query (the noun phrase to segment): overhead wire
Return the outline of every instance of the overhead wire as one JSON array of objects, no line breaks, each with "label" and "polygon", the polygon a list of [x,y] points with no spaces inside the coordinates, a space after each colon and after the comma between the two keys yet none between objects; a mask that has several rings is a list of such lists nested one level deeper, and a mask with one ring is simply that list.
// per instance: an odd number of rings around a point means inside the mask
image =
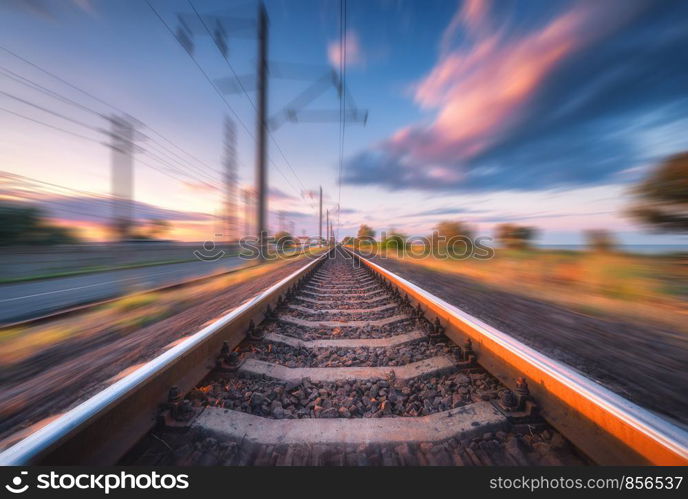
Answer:
[{"label": "overhead wire", "polygon": [[[167,166],[154,165],[141,161],[145,165],[178,180],[185,181],[177,175],[189,176],[176,165],[172,165],[170,161],[193,168],[198,175],[206,175],[199,165],[191,165],[178,154],[151,137],[146,137],[156,146],[155,153],[143,151],[146,155]],[[100,117],[109,119],[105,114],[46,87],[7,68],[0,67],[0,74],[17,82],[58,100]],[[118,107],[29,60],[4,46],[0,46],[1,50],[67,86],[118,113],[127,114]],[[103,134],[103,130],[48,108],[2,91],[1,93],[8,97],[65,120]],[[55,130],[83,139],[102,144],[102,141],[0,106],[2,111]],[[270,137],[282,158],[302,188],[299,192],[272,160],[272,164],[288,185],[305,200],[306,188],[281,147],[272,134],[268,132]],[[227,101],[207,73],[193,55],[189,54],[194,63],[247,133],[253,139],[253,135],[240,117]],[[185,150],[153,128],[145,126],[158,137],[214,174],[222,174],[189,152]],[[254,104],[229,61],[225,58],[228,66],[237,79],[244,94],[254,108]],[[148,0],[145,1],[158,18],[174,37],[174,32]],[[203,23],[207,31],[209,29],[190,0],[190,4]],[[165,155],[167,159],[160,156]]]},{"label": "overhead wire", "polygon": [[[91,113],[99,116],[105,119],[110,119],[105,114],[81,103],[77,102],[26,77],[18,74],[4,67],[0,67],[0,73],[18,82],[57,99]],[[129,115],[117,107],[110,103],[77,85],[44,68],[11,50],[1,45],[0,50],[4,51],[12,56],[73,89],[95,101],[122,115]],[[210,171],[216,174],[220,174],[218,171],[191,153],[182,148],[174,142],[152,127],[144,124],[145,128],[150,131],[163,140],[201,165]],[[147,138],[152,140],[166,150],[169,150],[158,141],[148,136]],[[187,166],[193,167],[198,170],[200,167],[196,165],[187,164]],[[170,154],[176,154],[171,151]]]},{"label": "overhead wire", "polygon": [[[240,116],[228,102],[220,90],[194,56],[187,51],[187,53],[199,70],[221,99],[227,108],[241,125],[251,140],[255,140],[255,137]],[[150,2],[149,0],[145,0],[147,4],[160,21],[170,33],[176,40],[176,35],[172,29]],[[298,193],[299,192],[279,168],[273,163],[273,165],[278,172],[284,179],[291,189]]]},{"label": "overhead wire", "polygon": [[101,140],[97,139],[57,126],[23,114],[17,112],[0,106],[0,110],[5,112],[16,116],[21,118],[41,125],[46,127],[66,133],[79,138],[91,141],[96,143],[103,144]]},{"label": "overhead wire", "polygon": [[0,89],[0,94],[22,103],[40,110],[70,122],[86,128],[93,130],[97,130],[97,128],[91,125],[75,119],[45,107],[26,100],[22,98],[4,91]]},{"label": "overhead wire", "polygon": [[[285,163],[290,170],[301,187],[300,196],[306,201],[310,203],[312,208],[315,209],[315,204],[311,201],[307,201],[305,193],[309,191],[304,184],[274,136],[268,128],[267,133]],[[230,70],[241,90],[251,106],[253,110],[257,112],[257,109],[253,100],[248,93],[235,69],[226,55],[222,54],[224,60]],[[194,5],[191,0],[186,0],[201,23],[208,35],[212,38],[213,36],[211,31]],[[273,166],[279,171],[279,170],[270,156],[268,159]]]}]

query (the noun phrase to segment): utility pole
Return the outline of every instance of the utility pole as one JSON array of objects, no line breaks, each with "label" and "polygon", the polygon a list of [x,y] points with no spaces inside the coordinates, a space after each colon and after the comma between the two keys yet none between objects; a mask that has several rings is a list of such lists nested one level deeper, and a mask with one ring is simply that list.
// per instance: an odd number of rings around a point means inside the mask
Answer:
[{"label": "utility pole", "polygon": [[236,193],[237,175],[236,152],[236,135],[234,122],[228,117],[225,117],[225,124],[224,163],[225,169],[224,175],[225,185],[224,216],[225,223],[223,229],[226,241],[229,242],[237,240],[239,237],[237,210],[237,197]]},{"label": "utility pole", "polygon": [[[340,205],[338,202],[337,207],[337,229],[336,234],[338,234],[339,227],[340,221]],[[333,241],[335,238],[335,231],[333,227],[332,231],[333,235]]]},{"label": "utility pole", "polygon": [[267,101],[268,79],[267,71],[268,35],[268,26],[267,13],[264,5],[261,1],[258,7],[258,51],[257,72],[258,78],[257,125],[256,182],[257,207],[256,218],[259,252],[259,259],[263,260],[266,254],[267,242],[266,215],[267,210],[266,203],[267,171],[266,166],[267,158],[266,139],[268,122],[267,121]]},{"label": "utility pole", "polygon": [[112,209],[112,224],[115,237],[120,240],[127,240],[131,235],[133,220],[133,207],[132,203],[133,187],[133,156],[135,148],[134,142],[135,136],[134,120],[127,116],[118,116],[112,115],[109,119],[111,126],[110,136],[111,140],[110,147],[112,152],[111,173],[111,192],[113,200]]},{"label": "utility pole", "polygon": [[[343,77],[331,68],[299,94],[271,119],[267,117],[268,109],[268,55],[269,47],[268,16],[263,0],[259,0],[256,24],[252,20],[231,18],[224,16],[201,16],[194,7],[194,14],[178,14],[179,25],[173,35],[193,59],[194,48],[194,30],[198,20],[205,30],[203,34],[211,37],[224,59],[228,59],[228,47],[226,38],[233,34],[244,35],[247,30],[257,28],[257,75],[236,75],[232,78],[225,78],[220,81],[220,92],[226,93],[247,92],[242,81],[255,80],[257,93],[256,106],[256,139],[255,190],[253,194],[256,203],[254,232],[257,236],[260,258],[264,258],[268,240],[267,219],[267,162],[268,158],[267,138],[270,128],[274,129],[286,122],[316,122],[341,121],[367,123],[368,113],[353,106],[345,109],[341,106],[338,110],[304,109],[328,88],[335,87],[340,96],[347,91]],[[293,78],[295,73],[303,73],[301,66],[278,63],[281,69],[274,72],[273,76],[285,78]],[[320,246],[324,243],[322,228],[322,186],[320,192],[319,230]],[[211,27],[206,24],[205,20],[212,20]],[[189,16],[193,17],[193,21],[189,20]]]},{"label": "utility pole", "polygon": [[322,201],[323,197],[322,190],[322,186],[320,186],[319,195],[319,244],[321,248],[323,244],[322,233]]},{"label": "utility pole", "polygon": [[244,236],[249,237],[251,234],[250,220],[251,218],[251,190],[247,188],[242,190],[243,195],[244,211]]},{"label": "utility pole", "polygon": [[285,214],[284,210],[280,210],[278,213],[278,231],[284,231],[286,230],[285,219]]},{"label": "utility pole", "polygon": [[329,221],[329,208],[326,212],[326,234],[327,246],[329,246],[329,232],[330,228]]}]

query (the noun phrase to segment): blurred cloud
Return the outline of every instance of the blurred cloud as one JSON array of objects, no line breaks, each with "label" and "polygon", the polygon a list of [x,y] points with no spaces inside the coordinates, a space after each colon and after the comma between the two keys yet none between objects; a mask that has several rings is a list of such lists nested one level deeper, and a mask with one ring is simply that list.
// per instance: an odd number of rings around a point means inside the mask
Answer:
[{"label": "blurred cloud", "polygon": [[59,2],[48,0],[3,0],[0,4],[10,9],[14,10],[23,11],[36,16],[51,20],[56,19],[56,11],[65,6],[73,6],[87,13],[93,15],[97,13],[92,0],[82,0],[60,1]]},{"label": "blurred cloud", "polygon": [[[353,30],[348,30],[346,38],[345,49],[346,62],[347,66],[355,66],[363,64],[365,60],[364,54],[360,42],[358,33]],[[331,65],[336,68],[340,66],[344,52],[340,39],[329,43],[327,49],[328,59]]]},{"label": "blurred cloud", "polygon": [[[573,217],[581,217],[581,215],[577,213],[535,213],[537,214],[527,215],[520,214],[514,215],[496,215],[477,220],[480,222],[495,223],[504,223],[506,222],[521,223],[527,220],[555,219]],[[615,213],[612,211],[596,211],[585,213],[584,217],[591,217],[601,215],[611,215]]]},{"label": "blurred cloud", "polygon": [[221,188],[204,182],[197,182],[183,181],[184,186],[189,190],[195,193],[216,194]]},{"label": "blurred cloud", "polygon": [[[115,199],[108,195],[66,188],[53,184],[6,172],[0,172],[0,199],[3,203],[20,206],[28,206],[37,208],[43,212],[43,216],[59,220],[63,222],[88,222],[107,225],[111,223]],[[186,210],[179,206],[180,210],[169,209],[140,201],[132,200],[131,204],[134,218],[138,220],[160,219],[169,221],[190,222],[206,222],[216,219],[213,215]]]},{"label": "blurred cloud", "polygon": [[94,14],[95,12],[95,8],[93,4],[92,0],[72,0],[73,3],[82,10],[90,14]]},{"label": "blurred cloud", "polygon": [[[65,221],[75,221],[108,223],[112,215],[112,200],[105,198],[54,195],[34,193],[30,204],[42,210],[47,216]],[[163,208],[139,201],[132,201],[133,212],[137,220],[157,219],[171,221],[196,221],[200,222],[214,220],[213,216],[209,214],[172,210]],[[18,198],[27,196],[25,192],[19,192],[16,197]],[[4,195],[9,196],[6,190]]]},{"label": "blurred cloud", "polygon": [[297,200],[300,199],[279,189],[275,187],[269,187],[268,194],[269,200],[275,201],[286,200]]},{"label": "blurred cloud", "polygon": [[4,2],[0,3],[0,6],[10,9],[25,12],[40,17],[51,20],[55,18],[53,10],[50,5],[46,0],[7,0]]},{"label": "blurred cloud", "polygon": [[520,19],[518,23],[498,23],[490,3],[482,0],[463,1],[441,36],[439,59],[432,69],[414,87],[413,99],[420,108],[432,113],[428,120],[401,128],[385,141],[349,159],[344,182],[352,184],[377,184],[393,189],[468,190],[535,189],[609,182],[616,173],[631,168],[644,159],[635,145],[638,131],[626,134],[615,133],[631,121],[664,104],[668,109],[660,121],[675,120],[688,109],[688,74],[686,63],[688,35],[676,25],[687,7],[679,2],[654,3],[643,0],[608,0],[604,2],[576,2],[544,19]]},{"label": "blurred cloud", "polygon": [[313,215],[309,213],[305,213],[297,211],[287,210],[280,210],[279,212],[275,212],[274,215],[280,214],[284,215],[288,219],[300,219],[300,220],[313,218]]},{"label": "blurred cloud", "polygon": [[404,215],[404,217],[422,217],[426,216],[447,215],[461,215],[470,213],[473,214],[478,213],[482,213],[486,210],[477,210],[469,208],[459,207],[452,208],[448,207],[446,208],[440,208],[432,209],[421,211],[415,213]]},{"label": "blurred cloud", "polygon": [[442,55],[449,51],[458,31],[463,28],[470,36],[478,36],[489,27],[489,12],[491,5],[490,0],[464,0],[459,2],[459,6],[442,36],[440,48]]}]

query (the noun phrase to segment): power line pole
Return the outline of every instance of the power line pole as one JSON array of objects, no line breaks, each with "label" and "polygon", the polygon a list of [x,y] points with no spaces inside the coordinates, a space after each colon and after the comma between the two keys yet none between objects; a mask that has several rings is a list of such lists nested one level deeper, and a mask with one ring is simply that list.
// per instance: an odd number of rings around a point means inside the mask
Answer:
[{"label": "power line pole", "polygon": [[133,206],[132,202],[133,192],[133,156],[135,149],[135,135],[134,120],[127,116],[113,116],[108,117],[111,125],[110,136],[111,140],[110,147],[112,152],[111,169],[111,186],[113,202],[112,207],[112,224],[115,237],[120,240],[126,240],[131,236],[133,221]]},{"label": "power line pole", "polygon": [[244,211],[244,236],[248,236],[251,235],[251,229],[250,225],[251,215],[251,190],[247,188],[242,190],[243,195]]},{"label": "power line pole", "polygon": [[256,185],[257,205],[256,220],[258,235],[258,242],[260,254],[259,259],[264,259],[266,252],[267,240],[266,217],[266,194],[267,178],[266,163],[267,159],[266,140],[268,122],[267,121],[267,101],[268,79],[267,71],[268,35],[268,23],[266,10],[264,5],[261,1],[258,8],[258,59],[257,64],[258,86],[257,119]]},{"label": "power line pole", "polygon": [[280,232],[286,230],[285,219],[285,211],[281,209],[278,213],[278,229]]},{"label": "power line pole", "polygon": [[322,190],[322,186],[320,186],[319,195],[319,244],[321,248],[323,244],[322,233],[322,201],[323,197]]},{"label": "power line pole", "polygon": [[[266,148],[267,137],[270,131],[269,127],[276,128],[287,121],[295,122],[300,121],[308,122],[341,121],[367,123],[368,112],[357,108],[347,90],[344,81],[344,74],[338,74],[333,70],[329,70],[310,86],[298,95],[283,109],[271,119],[267,118],[268,106],[268,17],[264,2],[259,0],[257,24],[247,19],[238,19],[225,16],[202,16],[190,2],[194,14],[192,23],[186,14],[178,14],[179,23],[176,33],[160,18],[180,44],[186,50],[229,108],[232,109],[221,94],[243,91],[253,106],[242,81],[254,81],[254,75],[237,75],[228,60],[228,48],[226,38],[233,33],[241,34],[248,29],[257,28],[258,49],[256,83],[257,97],[256,114],[256,190],[256,229],[261,259],[267,246],[267,175],[266,166],[268,152]],[[219,82],[221,89],[213,83],[194,57],[194,26],[198,20],[203,27],[205,34],[209,35],[232,71],[234,78],[224,79]],[[341,106],[339,110],[309,110],[304,108],[334,84],[340,96],[346,93],[349,107]],[[295,73],[302,73],[308,66],[279,63],[279,68],[273,72],[273,76],[285,78],[293,78]],[[323,245],[322,230],[322,187],[321,190],[319,229],[320,245]],[[300,183],[300,179],[287,160],[279,145],[275,142],[281,155]],[[205,20],[211,20],[214,30],[209,27]],[[152,10],[157,14],[156,10],[151,6]]]},{"label": "power line pole", "polygon": [[237,179],[236,146],[236,133],[234,121],[227,116],[225,120],[224,167],[225,165],[225,189],[224,212],[225,227],[224,228],[225,237],[227,242],[234,241],[239,238],[238,229],[237,210],[238,206],[236,189]]},{"label": "power line pole", "polygon": [[327,244],[329,247],[329,232],[330,228],[329,219],[329,208],[326,212],[326,232]]},{"label": "power line pole", "polygon": [[340,225],[340,205],[338,202],[337,207],[337,227],[336,232],[333,227],[333,239],[335,239],[335,232],[338,237],[338,235]]}]

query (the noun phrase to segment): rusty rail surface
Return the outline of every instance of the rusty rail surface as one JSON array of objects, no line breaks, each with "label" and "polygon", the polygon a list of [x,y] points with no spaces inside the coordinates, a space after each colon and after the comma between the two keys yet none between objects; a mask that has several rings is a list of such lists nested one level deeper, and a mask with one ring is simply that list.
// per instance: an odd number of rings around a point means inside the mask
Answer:
[{"label": "rusty rail surface", "polygon": [[470,337],[479,363],[506,385],[514,389],[516,377],[525,377],[543,417],[596,463],[604,465],[688,465],[688,432],[654,413],[614,393],[570,367],[541,353],[378,265],[349,249],[343,248],[353,257],[407,294],[411,300],[422,307],[426,317],[431,320],[437,318],[445,329],[445,334],[458,344],[462,344]]}]

